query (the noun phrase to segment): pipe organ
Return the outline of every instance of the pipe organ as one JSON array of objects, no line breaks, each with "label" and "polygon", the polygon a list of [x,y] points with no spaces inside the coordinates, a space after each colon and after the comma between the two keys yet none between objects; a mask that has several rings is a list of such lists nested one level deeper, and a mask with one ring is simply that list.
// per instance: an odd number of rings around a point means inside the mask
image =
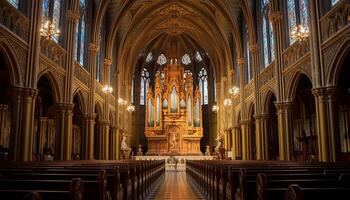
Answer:
[{"label": "pipe organ", "polygon": [[148,155],[198,155],[200,152],[200,140],[203,136],[201,101],[201,95],[198,87],[194,88],[192,73],[188,71],[184,72],[184,67],[179,64],[175,60],[175,63],[171,62],[155,74],[154,88],[149,87],[147,93],[146,104],[146,121],[145,134],[148,141]]}]

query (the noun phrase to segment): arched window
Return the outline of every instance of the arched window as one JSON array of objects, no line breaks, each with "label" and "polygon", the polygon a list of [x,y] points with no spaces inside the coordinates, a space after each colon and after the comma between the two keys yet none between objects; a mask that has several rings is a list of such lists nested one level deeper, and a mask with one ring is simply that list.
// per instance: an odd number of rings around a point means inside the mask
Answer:
[{"label": "arched window", "polygon": [[216,78],[214,78],[213,87],[214,85],[213,89],[214,93],[214,102],[217,102],[217,93],[216,89],[217,91],[216,84]]},{"label": "arched window", "polygon": [[197,50],[195,53],[195,58],[197,62],[201,62],[203,60],[199,52]]},{"label": "arched window", "polygon": [[244,46],[245,51],[244,55],[246,62],[245,61],[246,67],[246,82],[248,83],[252,78],[252,72],[250,62],[250,56],[249,45],[249,41],[248,28],[246,23],[244,22],[245,24],[243,28],[243,41],[245,41],[243,46]]},{"label": "arched window", "polygon": [[147,91],[149,86],[150,80],[150,75],[147,69],[146,68],[143,68],[142,72],[141,70],[141,77],[140,94],[140,105],[145,105],[145,100],[147,96]]},{"label": "arched window", "polygon": [[86,50],[85,42],[86,44],[86,25],[87,7],[86,0],[80,0],[80,12],[79,10],[80,16],[79,21],[76,27],[76,47],[75,58],[77,62],[83,66],[84,66],[85,48]]},{"label": "arched window", "polygon": [[182,58],[182,63],[185,65],[187,65],[191,63],[191,60],[189,55],[187,54],[185,54]]},{"label": "arched window", "polygon": [[[43,8],[42,13],[42,20],[44,24],[47,20],[52,21],[52,22],[56,29],[57,27],[59,30],[60,26],[60,22],[61,8],[61,0],[43,0],[42,7]],[[59,36],[58,35],[54,35],[52,38],[53,41],[58,42],[59,38]],[[17,4],[18,6],[18,3]]]},{"label": "arched window", "polygon": [[19,5],[19,0],[7,0],[9,3],[17,9],[18,9]]},{"label": "arched window", "polygon": [[267,67],[269,63],[270,63],[274,60],[275,56],[274,37],[272,24],[269,19],[269,0],[261,0],[261,4],[262,22],[262,33],[263,55],[264,67]]},{"label": "arched window", "polygon": [[165,55],[163,54],[162,54],[158,57],[157,64],[162,65],[166,64],[167,63],[167,59]]},{"label": "arched window", "polygon": [[331,0],[331,5],[333,6],[339,2],[339,0]]},{"label": "arched window", "polygon": [[202,105],[207,105],[208,103],[208,77],[207,72],[205,68],[202,68],[200,71],[198,76],[199,88],[201,95],[201,99]]},{"label": "arched window", "polygon": [[296,28],[298,25],[302,25],[303,27],[307,27],[308,25],[308,13],[307,6],[308,0],[287,0],[288,21],[289,31],[289,40],[290,44],[293,44],[296,40],[296,39],[292,37],[292,33]]},{"label": "arched window", "polygon": [[152,61],[153,59],[153,53],[151,52],[147,55],[146,60],[147,64],[148,63]]},{"label": "arched window", "polygon": [[130,101],[133,105],[134,101],[134,78],[133,76],[131,87],[131,92]]},{"label": "arched window", "polygon": [[101,34],[101,30],[100,28],[99,43],[99,49],[97,57],[96,72],[96,80],[100,82],[101,80],[101,73],[102,57],[102,49],[103,47]]}]

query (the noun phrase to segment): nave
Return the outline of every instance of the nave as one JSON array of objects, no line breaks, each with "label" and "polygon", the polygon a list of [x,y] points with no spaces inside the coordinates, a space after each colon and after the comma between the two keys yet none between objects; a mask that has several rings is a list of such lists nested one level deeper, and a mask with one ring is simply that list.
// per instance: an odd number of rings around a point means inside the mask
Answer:
[{"label": "nave", "polygon": [[151,191],[146,199],[149,200],[170,200],[174,199],[179,200],[189,200],[206,199],[201,192],[198,187],[188,176],[185,172],[166,172],[163,178],[160,179],[153,187]]}]

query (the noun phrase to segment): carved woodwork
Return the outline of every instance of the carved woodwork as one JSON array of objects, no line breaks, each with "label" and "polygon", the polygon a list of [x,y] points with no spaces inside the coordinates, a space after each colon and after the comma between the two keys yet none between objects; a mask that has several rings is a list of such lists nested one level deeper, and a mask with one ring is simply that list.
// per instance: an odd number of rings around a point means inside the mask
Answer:
[{"label": "carved woodwork", "polygon": [[183,66],[176,63],[168,65],[156,73],[155,77],[154,92],[151,87],[148,89],[146,103],[146,121],[145,134],[148,140],[148,154],[151,155],[157,154],[170,155],[194,155],[200,153],[200,140],[203,136],[201,103],[201,95],[198,87],[194,90],[193,83],[193,78],[191,73],[184,74]]}]

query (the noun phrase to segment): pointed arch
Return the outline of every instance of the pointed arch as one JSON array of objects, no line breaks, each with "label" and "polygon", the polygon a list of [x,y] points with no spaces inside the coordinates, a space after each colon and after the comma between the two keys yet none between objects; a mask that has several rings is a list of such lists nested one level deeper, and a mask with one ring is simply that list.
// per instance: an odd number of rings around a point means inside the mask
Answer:
[{"label": "pointed arch", "polygon": [[23,76],[21,73],[20,65],[18,62],[18,60],[15,55],[16,55],[14,51],[12,49],[10,44],[9,46],[9,42],[5,39],[6,38],[0,37],[0,54],[1,52],[4,56],[6,64],[7,69],[9,72],[10,78],[9,76],[10,83],[11,85],[16,86],[23,86]]},{"label": "pointed arch", "polygon": [[78,88],[73,94],[73,100],[75,96],[76,98],[77,96],[77,100],[79,101],[80,110],[84,113],[86,113],[87,109],[87,105],[83,94],[81,91],[82,90]]},{"label": "pointed arch", "polygon": [[342,67],[344,61],[347,55],[349,54],[350,50],[350,35],[347,36],[347,37],[342,43],[336,52],[331,58],[331,62],[329,64],[327,77],[326,81],[327,80],[326,84],[329,86],[332,86],[337,84],[339,77],[339,73]]},{"label": "pointed arch", "polygon": [[62,92],[59,85],[58,81],[56,77],[58,76],[54,74],[51,70],[47,69],[42,72],[39,75],[37,79],[39,81],[41,77],[43,77],[45,76],[49,81],[51,89],[52,89],[54,101],[55,103],[62,102]]},{"label": "pointed arch", "polygon": [[276,99],[276,92],[272,89],[270,88],[267,92],[263,102],[263,106],[262,107],[263,113],[268,113],[269,109],[269,105],[272,98],[275,97]]},{"label": "pointed arch", "polygon": [[101,117],[97,120],[101,120],[102,114],[103,114],[102,110],[102,106],[101,103],[97,102],[96,101],[94,108],[94,109],[96,116]]},{"label": "pointed arch", "polygon": [[300,79],[304,76],[312,83],[312,79],[310,75],[306,72],[302,70],[297,70],[299,71],[296,71],[292,77],[293,77],[287,88],[287,97],[286,99],[290,101],[293,101],[295,97],[296,91],[299,84]]}]

